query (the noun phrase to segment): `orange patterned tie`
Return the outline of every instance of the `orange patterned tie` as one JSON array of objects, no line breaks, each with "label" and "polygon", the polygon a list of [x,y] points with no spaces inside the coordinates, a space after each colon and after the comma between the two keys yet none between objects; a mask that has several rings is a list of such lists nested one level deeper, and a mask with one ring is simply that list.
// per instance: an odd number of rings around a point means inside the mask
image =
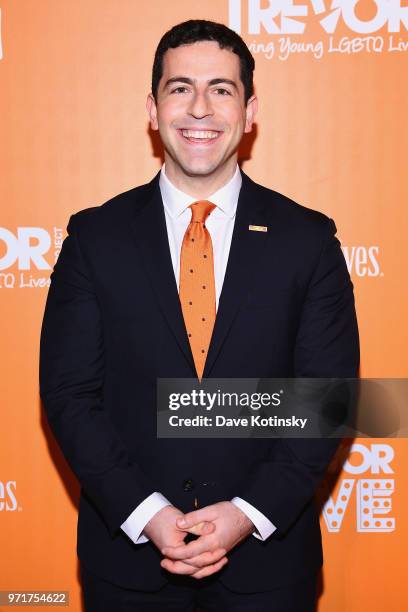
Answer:
[{"label": "orange patterned tie", "polygon": [[192,217],[183,239],[180,258],[180,274],[179,295],[186,328],[199,380],[201,380],[216,316],[216,302],[213,254],[211,237],[205,226],[205,222],[212,211],[216,206],[208,201],[197,201],[190,205],[192,212]]}]

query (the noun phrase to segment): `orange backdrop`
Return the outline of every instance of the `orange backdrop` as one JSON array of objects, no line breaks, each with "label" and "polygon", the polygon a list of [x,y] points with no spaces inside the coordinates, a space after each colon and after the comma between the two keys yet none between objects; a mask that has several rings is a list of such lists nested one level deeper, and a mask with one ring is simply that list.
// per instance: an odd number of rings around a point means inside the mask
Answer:
[{"label": "orange backdrop", "polygon": [[[256,58],[256,87],[260,100],[258,126],[250,145],[244,148],[243,169],[256,180],[334,218],[355,287],[362,348],[362,377],[401,377],[408,376],[406,315],[408,300],[406,231],[408,191],[406,173],[408,88],[407,84],[408,10],[406,0],[206,0],[154,0],[147,3],[131,0],[0,0],[0,265],[1,417],[0,470],[0,590],[70,590],[72,610],[81,610],[75,542],[77,487],[41,416],[38,392],[38,356],[39,334],[50,271],[59,251],[70,213],[100,204],[115,194],[149,180],[160,166],[160,157],[150,137],[144,108],[155,46],[166,28],[191,17],[220,20],[240,32]],[[405,439],[357,440],[322,513],[321,519],[326,558],[319,612],[357,612],[364,607],[374,612],[400,612],[408,598],[404,568],[407,551],[408,447]],[[345,451],[337,455],[337,465],[348,458]]]}]

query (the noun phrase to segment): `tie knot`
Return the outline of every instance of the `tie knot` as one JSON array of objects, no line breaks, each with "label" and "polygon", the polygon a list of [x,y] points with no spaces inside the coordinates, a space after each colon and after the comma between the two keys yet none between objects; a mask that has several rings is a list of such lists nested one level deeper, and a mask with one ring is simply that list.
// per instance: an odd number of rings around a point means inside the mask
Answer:
[{"label": "tie knot", "polygon": [[196,223],[196,222],[205,223],[205,222],[212,211],[217,206],[210,201],[204,200],[202,201],[198,201],[191,204],[190,207],[192,211],[192,217],[191,222]]}]

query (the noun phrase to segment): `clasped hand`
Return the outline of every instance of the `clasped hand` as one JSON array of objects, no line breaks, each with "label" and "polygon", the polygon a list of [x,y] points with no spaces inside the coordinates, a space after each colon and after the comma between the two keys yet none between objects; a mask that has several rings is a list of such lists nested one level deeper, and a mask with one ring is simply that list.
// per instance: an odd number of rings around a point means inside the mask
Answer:
[{"label": "clasped hand", "polygon": [[[178,509],[172,506],[167,506],[157,513],[144,529],[146,535],[152,540],[162,553],[164,557],[160,565],[168,571],[175,574],[189,575],[194,578],[199,579],[218,572],[228,561],[227,554],[230,550],[254,531],[254,525],[246,515],[230,501],[223,501],[183,515]],[[196,534],[198,538],[188,543],[184,542],[188,533]]]}]

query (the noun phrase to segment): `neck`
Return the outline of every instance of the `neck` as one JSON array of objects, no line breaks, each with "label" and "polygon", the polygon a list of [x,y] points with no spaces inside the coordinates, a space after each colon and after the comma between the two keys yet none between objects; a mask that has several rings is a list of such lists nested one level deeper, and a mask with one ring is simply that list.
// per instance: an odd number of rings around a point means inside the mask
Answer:
[{"label": "neck", "polygon": [[184,172],[181,167],[175,164],[172,159],[165,156],[165,172],[167,177],[176,188],[192,197],[202,200],[207,198],[217,191],[230,181],[236,171],[237,159],[231,159],[223,166],[217,169],[217,171],[207,175],[189,175]]}]

